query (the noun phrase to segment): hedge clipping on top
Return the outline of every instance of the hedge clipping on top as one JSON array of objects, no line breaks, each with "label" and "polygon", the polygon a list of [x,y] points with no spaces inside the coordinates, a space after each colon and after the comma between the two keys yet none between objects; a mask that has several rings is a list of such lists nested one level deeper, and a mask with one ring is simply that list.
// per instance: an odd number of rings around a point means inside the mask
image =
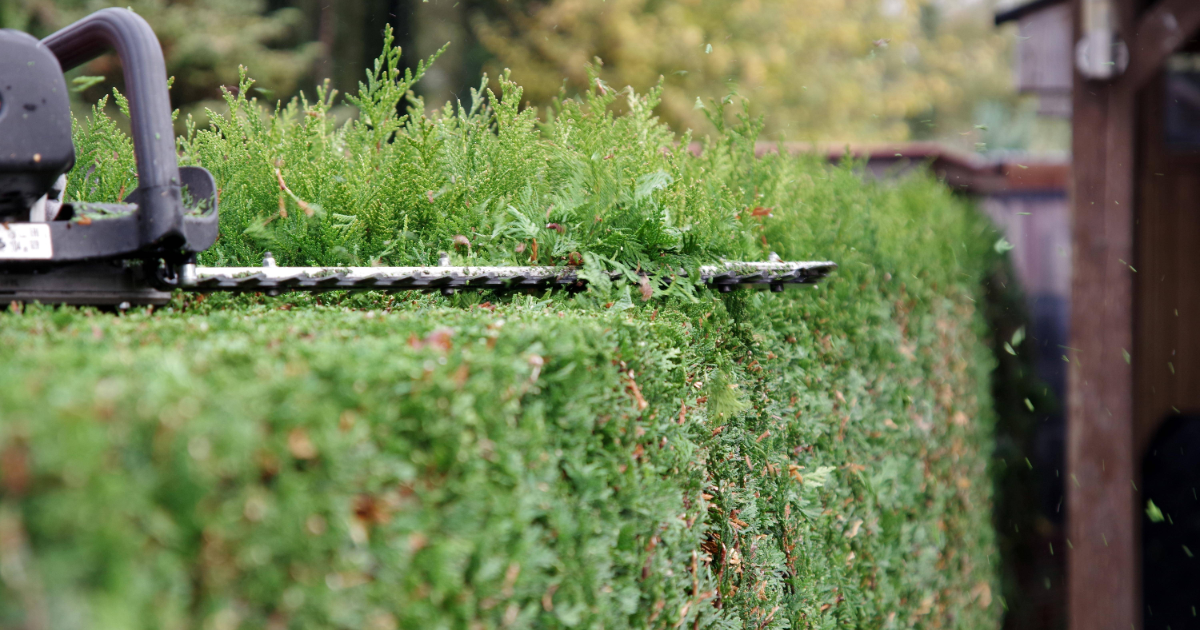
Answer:
[{"label": "hedge clipping on top", "polygon": [[[976,301],[992,252],[987,224],[932,180],[919,176],[888,184],[864,181],[855,170],[777,154],[755,158],[755,121],[728,116],[722,103],[708,105],[719,131],[697,156],[653,117],[655,94],[619,93],[596,79],[592,92],[563,100],[540,123],[511,82],[472,94],[471,102],[425,115],[418,99],[405,117],[395,114],[419,74],[402,75],[390,44],[355,98],[356,118],[335,127],[331,92],[264,112],[245,79],[207,130],[192,129],[179,141],[184,161],[210,168],[221,186],[221,238],[203,264],[256,264],[267,248],[284,264],[433,264],[442,249],[464,264],[564,264],[629,272],[627,282],[594,282],[584,295],[177,297],[168,308],[112,313],[30,306],[0,314],[0,626],[30,628],[988,628],[1000,619],[987,461],[992,427],[988,375],[992,362]],[[763,260],[772,250],[786,259],[835,259],[841,268],[826,284],[776,294],[741,291],[722,296],[690,284],[638,280],[721,259]],[[134,187],[131,146],[100,107],[77,130],[79,165],[70,177],[70,197],[110,201]]]}]

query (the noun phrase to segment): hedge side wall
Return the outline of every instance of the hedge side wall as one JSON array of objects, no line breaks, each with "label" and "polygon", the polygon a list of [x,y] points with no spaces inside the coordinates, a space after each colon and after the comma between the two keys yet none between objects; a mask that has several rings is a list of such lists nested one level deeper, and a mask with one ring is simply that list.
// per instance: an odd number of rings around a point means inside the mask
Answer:
[{"label": "hedge side wall", "polygon": [[[231,96],[235,114],[182,142],[187,157],[213,169],[222,188],[222,239],[209,261],[252,262],[268,245],[287,263],[418,262],[465,239],[454,255],[462,261],[569,263],[658,274],[721,257],[837,260],[841,268],[825,284],[778,294],[741,292],[721,296],[677,281],[669,290],[633,279],[574,297],[467,295],[450,298],[376,295],[232,299],[177,296],[169,308],[114,314],[30,306],[0,315],[0,626],[39,628],[405,628],[602,627],[779,628],[996,627],[1000,614],[987,465],[992,427],[988,375],[992,361],[976,302],[994,238],[983,221],[935,182],[917,177],[895,184],[864,183],[855,171],[780,156],[753,158],[754,124],[728,128],[699,158],[679,151],[652,117],[653,100],[630,95],[628,116],[609,115],[610,87],[564,105],[544,129],[515,107],[520,91],[506,93],[470,110],[392,120],[363,104],[359,120],[334,130],[325,108],[266,116]],[[128,149],[100,115],[77,138],[88,179],[72,178],[74,195],[101,199],[127,184]],[[406,89],[384,56],[381,84]]]}]

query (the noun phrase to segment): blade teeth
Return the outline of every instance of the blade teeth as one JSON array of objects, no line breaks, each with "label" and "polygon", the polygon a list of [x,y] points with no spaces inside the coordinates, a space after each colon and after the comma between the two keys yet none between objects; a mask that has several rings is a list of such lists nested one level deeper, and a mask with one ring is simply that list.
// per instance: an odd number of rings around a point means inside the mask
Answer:
[{"label": "blade teeth", "polygon": [[[199,278],[192,290],[204,292],[220,291],[251,292],[280,290],[323,291],[339,290],[432,291],[447,289],[514,289],[563,288],[571,290],[583,289],[587,281],[579,277],[574,269],[536,267],[526,268],[405,268],[390,272],[384,268],[362,276],[363,268],[275,268],[269,272],[262,268],[237,268],[233,275],[222,274],[218,268],[198,268]],[[823,279],[837,266],[833,263],[823,262],[788,263],[784,262],[756,263],[728,262],[722,265],[701,267],[700,272],[704,283],[724,290],[739,285],[777,286],[783,284],[811,284]],[[622,274],[611,272],[612,280],[618,280]]]}]

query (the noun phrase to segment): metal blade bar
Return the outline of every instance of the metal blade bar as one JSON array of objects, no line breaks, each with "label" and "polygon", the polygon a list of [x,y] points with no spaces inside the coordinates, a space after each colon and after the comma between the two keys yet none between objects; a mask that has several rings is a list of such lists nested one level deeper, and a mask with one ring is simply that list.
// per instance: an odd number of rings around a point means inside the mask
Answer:
[{"label": "metal blade bar", "polygon": [[[537,266],[511,267],[476,267],[454,266],[418,267],[281,267],[270,265],[259,267],[196,267],[188,265],[182,271],[179,287],[185,290],[199,292],[261,292],[272,294],[287,291],[323,292],[336,290],[435,291],[450,294],[456,291],[481,289],[526,291],[551,289],[582,290],[588,281],[578,276],[578,268]],[[787,284],[810,284],[818,282],[837,267],[833,262],[730,262],[699,267],[702,280],[724,292],[736,286],[748,286],[781,291]],[[614,281],[620,277],[619,271],[609,274]],[[687,273],[681,270],[677,275],[686,277]]]}]

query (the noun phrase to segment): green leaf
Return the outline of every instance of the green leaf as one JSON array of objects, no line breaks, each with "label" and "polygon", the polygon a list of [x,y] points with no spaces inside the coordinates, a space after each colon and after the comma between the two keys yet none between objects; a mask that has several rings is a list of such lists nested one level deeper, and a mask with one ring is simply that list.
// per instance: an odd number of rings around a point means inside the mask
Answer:
[{"label": "green leaf", "polygon": [[1157,523],[1165,521],[1162,511],[1155,504],[1152,500],[1147,500],[1146,514],[1152,522]]},{"label": "green leaf", "polygon": [[81,92],[89,88],[105,81],[106,77],[102,76],[88,76],[77,76],[72,79],[72,84],[71,91],[77,93]]}]

